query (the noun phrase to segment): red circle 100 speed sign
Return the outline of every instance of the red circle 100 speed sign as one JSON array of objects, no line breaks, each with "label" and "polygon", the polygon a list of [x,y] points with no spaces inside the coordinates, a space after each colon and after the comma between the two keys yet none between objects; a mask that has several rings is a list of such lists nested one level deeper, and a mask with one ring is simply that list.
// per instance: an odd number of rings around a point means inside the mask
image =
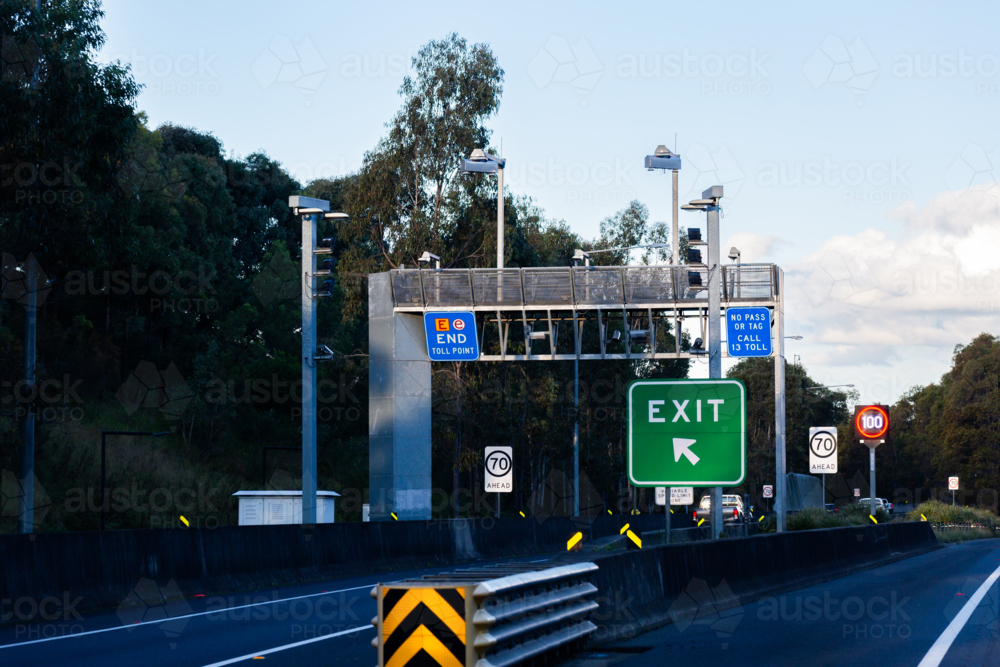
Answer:
[{"label": "red circle 100 speed sign", "polygon": [[856,413],[855,420],[855,427],[858,433],[864,438],[869,440],[873,440],[881,438],[887,433],[889,426],[889,417],[885,407],[878,405],[872,405],[859,408]]}]

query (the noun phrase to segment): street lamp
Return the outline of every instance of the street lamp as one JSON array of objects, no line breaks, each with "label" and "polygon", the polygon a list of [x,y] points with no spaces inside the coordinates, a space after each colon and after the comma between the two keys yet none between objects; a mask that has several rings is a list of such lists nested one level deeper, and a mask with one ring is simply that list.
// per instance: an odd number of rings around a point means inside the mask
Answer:
[{"label": "street lamp", "polygon": [[111,431],[102,431],[101,436],[101,531],[105,531],[105,512],[107,503],[106,490],[106,439],[108,435],[115,436],[123,435],[159,437],[169,434],[169,431],[165,432]]},{"label": "street lamp", "polygon": [[658,145],[653,155],[646,155],[644,163],[646,168],[650,171],[657,169],[670,170],[672,174],[672,201],[673,205],[672,216],[672,235],[671,240],[673,244],[672,261],[673,266],[679,264],[678,193],[678,172],[682,166],[680,156],[666,148],[666,145]]},{"label": "street lamp", "polygon": [[[700,199],[693,200],[684,206],[684,210],[705,211],[707,215],[707,225],[708,237],[707,241],[708,299],[708,354],[709,378],[722,378],[721,351],[721,328],[720,245],[719,216],[720,202],[724,191],[723,186],[717,185],[704,190]],[[720,533],[723,524],[722,515],[722,487],[716,486],[712,488],[711,511],[711,523],[713,532]]]},{"label": "street lamp", "polygon": [[856,386],[853,384],[844,384],[840,385],[816,386],[805,387],[804,390],[825,389],[835,388],[842,387],[854,388]]},{"label": "street lamp", "polygon": [[800,335],[795,335],[791,336],[786,336],[783,338],[788,339],[797,340],[801,340],[804,338]]},{"label": "street lamp", "polygon": [[461,159],[460,169],[462,173],[479,173],[496,174],[498,178],[498,185],[497,258],[497,268],[502,270],[504,261],[504,203],[503,170],[505,166],[505,159],[493,155],[481,149],[474,149],[468,159]]},{"label": "street lamp", "polygon": [[320,216],[333,221],[349,219],[349,215],[341,212],[331,212],[329,202],[321,199],[295,195],[289,197],[288,204],[294,214],[302,217],[302,264],[301,268],[302,350],[302,524],[316,524],[317,460],[317,401],[316,397],[317,379],[317,362],[332,358],[329,348],[317,346],[317,298],[331,296],[332,280],[325,281],[322,291],[317,291],[314,282],[315,278],[332,274],[333,262],[324,263],[322,270],[317,271],[316,261],[317,255],[332,255],[336,238],[320,239],[318,233]]}]

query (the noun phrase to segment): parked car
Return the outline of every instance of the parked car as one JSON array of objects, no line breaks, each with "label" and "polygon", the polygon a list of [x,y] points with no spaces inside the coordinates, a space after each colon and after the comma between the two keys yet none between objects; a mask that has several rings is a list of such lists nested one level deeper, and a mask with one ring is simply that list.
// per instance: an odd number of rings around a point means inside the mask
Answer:
[{"label": "parked car", "polygon": [[827,503],[824,507],[827,512],[830,513],[835,513],[839,512],[839,510],[834,503]]},{"label": "parked car", "polygon": [[886,498],[880,498],[883,506],[890,515],[894,513],[894,508],[893,503],[889,502]]},{"label": "parked car", "polygon": [[[738,495],[728,495],[723,495],[723,519],[724,523],[738,523],[745,522],[748,518],[752,518],[752,512],[748,513],[744,505],[742,497]],[[699,506],[693,513],[693,521],[696,526],[701,518],[710,521],[711,513],[711,494],[702,497]]]},{"label": "parked car", "polygon": [[[892,513],[891,512],[889,505],[884,499],[880,498],[876,498],[876,512],[879,507],[888,513]],[[865,507],[870,507],[870,498],[866,497],[859,499],[858,504],[859,504]]]}]

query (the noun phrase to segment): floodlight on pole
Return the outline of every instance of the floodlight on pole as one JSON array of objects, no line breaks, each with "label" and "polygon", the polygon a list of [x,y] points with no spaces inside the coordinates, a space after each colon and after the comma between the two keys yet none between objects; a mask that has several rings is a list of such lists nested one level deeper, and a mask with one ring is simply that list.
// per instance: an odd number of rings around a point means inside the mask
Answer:
[{"label": "floodlight on pole", "polygon": [[682,165],[680,156],[663,145],[658,145],[653,154],[645,157],[644,165],[649,172],[658,169],[671,171],[672,177],[672,234],[671,241],[673,245],[672,260],[673,265],[679,264],[679,241],[678,198],[678,173]]},{"label": "floodlight on pole", "polygon": [[435,263],[435,268],[439,270],[440,268],[440,257],[425,250],[422,255],[417,259],[418,263],[428,264],[432,261],[436,262]]},{"label": "floodlight on pole", "polygon": [[504,261],[504,199],[503,170],[505,166],[505,159],[493,155],[481,149],[474,149],[468,159],[462,158],[460,164],[460,172],[465,173],[475,173],[496,174],[498,178],[498,193],[497,204],[498,208],[497,251],[497,268],[502,270]]},{"label": "floodlight on pole", "polygon": [[735,247],[731,247],[730,251],[728,256],[730,260],[734,261],[739,265],[741,257],[741,252]]}]

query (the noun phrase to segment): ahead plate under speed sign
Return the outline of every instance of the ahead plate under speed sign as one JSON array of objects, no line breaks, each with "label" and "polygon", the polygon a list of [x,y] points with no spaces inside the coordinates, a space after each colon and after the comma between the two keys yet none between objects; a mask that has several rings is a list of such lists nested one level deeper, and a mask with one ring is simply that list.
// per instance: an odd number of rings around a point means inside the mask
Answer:
[{"label": "ahead plate under speed sign", "polygon": [[809,431],[809,472],[815,474],[838,473],[837,441],[837,427],[811,427]]},{"label": "ahead plate under speed sign", "polygon": [[513,478],[512,447],[506,446],[490,446],[485,449],[485,492],[507,493],[512,491],[512,482]]}]

